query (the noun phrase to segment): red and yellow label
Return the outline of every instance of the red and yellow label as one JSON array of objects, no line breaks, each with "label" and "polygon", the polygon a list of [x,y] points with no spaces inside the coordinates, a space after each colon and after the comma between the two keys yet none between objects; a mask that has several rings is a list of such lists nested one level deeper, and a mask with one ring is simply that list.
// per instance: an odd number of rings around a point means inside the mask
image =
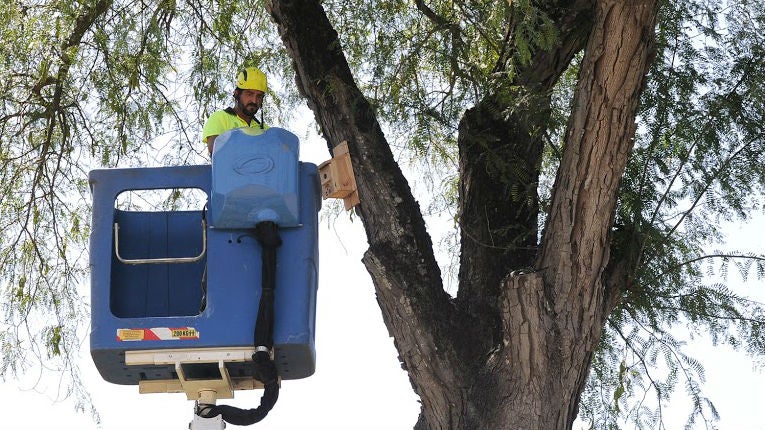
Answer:
[{"label": "red and yellow label", "polygon": [[200,334],[194,327],[178,327],[174,328],[166,327],[160,327],[156,328],[129,328],[117,329],[117,341],[133,341],[156,340],[192,340],[199,339]]}]

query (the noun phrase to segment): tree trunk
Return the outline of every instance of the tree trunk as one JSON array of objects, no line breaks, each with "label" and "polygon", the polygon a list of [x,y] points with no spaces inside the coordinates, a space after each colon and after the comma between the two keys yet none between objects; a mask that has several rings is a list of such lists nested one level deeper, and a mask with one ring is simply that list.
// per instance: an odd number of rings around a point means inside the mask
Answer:
[{"label": "tree trunk", "polygon": [[[567,2],[552,14],[561,25],[562,43],[555,53],[541,52],[517,83],[540,95],[550,88],[585,38],[574,31],[584,9],[591,24],[569,127],[541,245],[535,254],[537,200],[534,188],[541,148],[539,141],[528,138],[530,128],[506,129],[520,120],[496,121],[481,114],[482,107],[467,113],[460,127],[462,247],[459,300],[453,300],[446,294],[422,215],[381,131],[374,112],[354,82],[337,37],[318,1],[271,1],[269,9],[294,64],[300,91],[305,95],[330,146],[347,140],[362,202],[358,210],[370,246],[363,259],[375,286],[384,320],[424,407],[417,428],[444,429],[566,429],[572,426],[593,353],[614,300],[603,286],[618,184],[633,143],[635,110],[650,59],[657,0]],[[492,149],[517,151],[526,173],[517,176],[485,175],[480,169]],[[504,249],[486,247],[500,230]],[[522,198],[513,202],[506,200],[514,186]],[[508,228],[507,222],[523,224],[523,228]],[[497,187],[505,187],[497,196],[490,193]],[[521,266],[529,269],[523,274],[513,272]],[[503,102],[490,96],[485,103]]]},{"label": "tree trunk", "polygon": [[439,269],[421,212],[402,173],[395,161],[370,105],[358,89],[342,54],[341,45],[318,1],[271,1],[269,9],[293,62],[300,91],[305,95],[325,138],[331,147],[344,140],[348,143],[361,203],[356,209],[365,228],[369,247],[363,260],[373,280],[385,323],[395,342],[401,361],[408,372],[414,388],[422,399],[431,428],[458,428],[463,412],[458,406],[465,401],[454,402],[454,397],[462,395],[455,388],[464,377],[459,353],[454,347],[454,336],[471,340],[471,326],[459,324],[455,305],[443,288]]}]

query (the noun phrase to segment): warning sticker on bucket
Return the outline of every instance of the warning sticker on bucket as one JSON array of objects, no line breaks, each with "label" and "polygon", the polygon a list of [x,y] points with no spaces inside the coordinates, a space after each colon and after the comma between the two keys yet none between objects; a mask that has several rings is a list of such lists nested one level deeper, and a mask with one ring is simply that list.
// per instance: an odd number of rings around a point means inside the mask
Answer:
[{"label": "warning sticker on bucket", "polygon": [[166,327],[160,327],[156,328],[129,328],[117,329],[117,341],[137,341],[160,340],[190,340],[199,339],[200,334],[194,327],[178,327],[174,328]]}]

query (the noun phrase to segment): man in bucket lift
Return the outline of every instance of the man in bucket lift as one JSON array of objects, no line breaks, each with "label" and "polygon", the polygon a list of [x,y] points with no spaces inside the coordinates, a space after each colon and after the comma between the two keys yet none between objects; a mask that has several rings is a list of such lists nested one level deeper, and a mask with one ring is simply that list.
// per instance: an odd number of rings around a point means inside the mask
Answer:
[{"label": "man in bucket lift", "polygon": [[[267,415],[278,399],[279,387],[278,373],[269,350],[273,347],[273,283],[268,289],[264,283],[254,335],[256,348],[252,358],[255,368],[255,378],[263,383],[265,391],[259,407],[252,409],[244,409],[223,405],[217,406],[214,399],[210,402],[197,401],[194,419],[189,425],[191,430],[221,428],[225,428],[223,421],[236,425],[249,425],[260,421]],[[266,75],[258,68],[250,66],[243,69],[238,73],[234,93],[235,106],[216,111],[208,119],[203,128],[202,141],[206,143],[211,157],[213,152],[215,139],[224,132],[241,127],[258,127],[263,130],[267,129],[263,121],[262,111],[260,121],[255,118],[256,113],[261,110],[267,87]],[[263,257],[263,270],[269,270],[272,275],[268,279],[274,280],[276,248],[282,243],[275,223],[259,223],[255,228],[255,236],[264,248]],[[203,296],[200,313],[204,310],[206,304],[207,276],[207,267],[205,267],[202,282]],[[270,291],[270,301],[263,302],[266,292]]]},{"label": "man in bucket lift", "polygon": [[236,85],[233,94],[236,106],[216,111],[209,117],[204,126],[201,140],[207,144],[209,154],[212,155],[215,140],[217,136],[231,129],[242,127],[258,127],[262,129],[267,129],[263,121],[262,110],[260,120],[255,118],[256,113],[261,109],[267,88],[267,79],[264,73],[256,67],[249,66],[243,69],[237,74]]}]

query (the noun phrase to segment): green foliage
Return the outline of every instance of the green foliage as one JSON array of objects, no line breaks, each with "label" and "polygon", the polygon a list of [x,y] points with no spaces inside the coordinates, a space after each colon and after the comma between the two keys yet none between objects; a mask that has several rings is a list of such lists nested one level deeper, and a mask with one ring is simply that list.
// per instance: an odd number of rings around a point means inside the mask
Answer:
[{"label": "green foliage", "polygon": [[[763,28],[762,2],[725,3],[665,2],[658,27],[657,58],[643,96],[636,146],[624,176],[616,219],[615,257],[630,255],[637,259],[637,268],[616,310],[611,315],[583,401],[583,416],[596,428],[616,428],[626,420],[638,428],[663,428],[661,410],[678,384],[683,386],[694,404],[686,425],[690,429],[700,420],[708,424],[718,419],[713,403],[703,395],[704,372],[701,363],[684,353],[685,339],[708,335],[714,344],[724,343],[760,358],[765,354],[765,307],[733,293],[725,283],[711,283],[708,279],[715,274],[727,279],[727,267],[733,263],[744,280],[752,272],[761,280],[765,265],[764,256],[732,250],[712,251],[713,244],[723,239],[718,228],[721,222],[747,218],[750,211],[762,208],[761,196],[765,187],[764,162],[765,100],[762,95],[765,62],[760,31],[752,31],[752,25]],[[626,363],[633,372],[625,381],[623,372],[616,372],[617,363]],[[609,404],[602,397],[604,392],[620,393]],[[637,402],[648,395],[654,402]]]}]

